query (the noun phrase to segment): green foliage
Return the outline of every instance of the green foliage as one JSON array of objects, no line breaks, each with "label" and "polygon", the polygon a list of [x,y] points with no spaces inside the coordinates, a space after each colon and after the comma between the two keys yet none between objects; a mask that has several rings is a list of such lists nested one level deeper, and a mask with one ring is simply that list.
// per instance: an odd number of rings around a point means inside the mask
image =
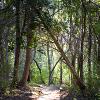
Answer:
[{"label": "green foliage", "polygon": [[99,21],[95,23],[95,26],[94,24],[96,34],[99,35],[100,33],[100,21]]},{"label": "green foliage", "polygon": [[49,0],[29,0],[27,1],[29,5],[33,5],[38,6],[41,8],[42,7],[48,6],[49,4]]},{"label": "green foliage", "polygon": [[11,78],[10,75],[11,69],[11,65],[9,64],[5,64],[1,67],[3,68],[0,68],[0,89],[3,94],[5,94],[7,89],[9,88]]},{"label": "green foliage", "polygon": [[48,80],[49,72],[47,67],[45,66],[43,66],[42,69],[42,76],[45,83],[48,84]]},{"label": "green foliage", "polygon": [[59,33],[62,31],[61,23],[60,23],[56,21],[53,22],[54,30]]},{"label": "green foliage", "polygon": [[[31,79],[33,83],[41,84],[42,83],[43,85],[41,78],[39,70],[36,65],[32,64],[31,75]],[[47,68],[48,67],[44,66],[41,68],[41,72],[43,73],[41,73],[43,81],[47,84],[48,82],[48,73]]]},{"label": "green foliage", "polygon": [[[41,84],[42,83],[40,74],[39,70],[35,64],[32,64],[32,65],[31,69],[32,67],[31,72],[31,78],[33,83]],[[44,82],[46,83],[44,84],[48,84],[48,78],[49,74],[48,67],[46,66],[42,66],[41,69],[42,74],[41,72],[41,74]],[[60,72],[59,65],[57,66],[56,67],[53,74],[53,83],[55,84],[59,84],[60,76]],[[70,75],[70,71],[65,69],[67,68],[64,66],[66,66],[64,63],[63,68],[63,83],[67,85],[68,87],[70,83],[67,81],[69,81],[69,77],[68,72]],[[66,75],[66,76],[65,77],[65,75]]]},{"label": "green foliage", "polygon": [[[62,64],[63,69],[62,70],[63,74],[62,75],[62,79],[64,85],[65,83],[68,87],[70,83],[69,81],[70,79],[69,80],[70,71],[67,69],[65,64]],[[54,71],[53,78],[54,76],[54,82],[55,84],[59,84],[60,82],[60,65],[58,63],[58,67],[57,65]]]}]

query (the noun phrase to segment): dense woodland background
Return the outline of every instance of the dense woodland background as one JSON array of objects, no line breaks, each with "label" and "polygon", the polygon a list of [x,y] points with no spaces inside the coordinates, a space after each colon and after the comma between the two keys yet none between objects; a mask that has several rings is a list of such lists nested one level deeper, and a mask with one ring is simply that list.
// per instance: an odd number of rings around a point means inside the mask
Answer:
[{"label": "dense woodland background", "polygon": [[82,93],[88,91],[88,95],[89,94],[96,96],[100,96],[100,0],[0,0],[0,91],[6,93],[7,89],[11,88],[15,88],[17,86],[24,86],[27,84],[31,85],[38,84],[43,84],[48,85],[52,84],[59,85],[64,85],[70,90],[77,90],[77,91],[81,90]]}]

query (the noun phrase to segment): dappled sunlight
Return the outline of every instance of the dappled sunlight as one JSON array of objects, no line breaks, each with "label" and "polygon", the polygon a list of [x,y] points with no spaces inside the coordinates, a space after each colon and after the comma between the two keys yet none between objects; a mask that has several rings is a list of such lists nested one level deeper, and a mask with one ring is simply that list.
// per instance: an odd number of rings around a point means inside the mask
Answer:
[{"label": "dappled sunlight", "polygon": [[98,100],[100,96],[100,0],[0,0],[0,100]]}]

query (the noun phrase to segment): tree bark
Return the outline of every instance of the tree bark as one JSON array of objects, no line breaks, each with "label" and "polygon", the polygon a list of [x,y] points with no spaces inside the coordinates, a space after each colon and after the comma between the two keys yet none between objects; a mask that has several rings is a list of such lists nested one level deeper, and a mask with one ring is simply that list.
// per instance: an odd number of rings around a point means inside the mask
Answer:
[{"label": "tree bark", "polygon": [[54,74],[50,71],[52,71],[51,64],[50,52],[50,48],[49,44],[50,45],[48,40],[47,45],[47,50],[48,62],[49,75],[48,80],[48,85],[52,84],[52,74]]},{"label": "tree bark", "polygon": [[97,62],[97,70],[98,80],[100,80],[100,34],[98,37],[98,49]]},{"label": "tree bark", "polygon": [[[63,76],[63,71],[62,64],[62,60],[61,58],[60,65],[60,85],[62,84],[63,78],[62,80]],[[60,40],[62,49],[63,49],[63,38],[62,35]]]},{"label": "tree bark", "polygon": [[2,44],[2,31],[3,33],[2,29],[0,29],[1,33],[0,31],[0,68],[2,68],[4,64],[4,56]]},{"label": "tree bark", "polygon": [[29,75],[29,71],[31,62],[32,54],[31,56],[32,52],[31,46],[32,40],[32,35],[31,34],[33,33],[28,33],[27,38],[27,43],[26,54],[26,58],[25,65],[23,73],[22,78],[19,84],[21,86],[25,86]]},{"label": "tree bark", "polygon": [[83,82],[83,73],[84,75],[83,70],[83,55],[84,49],[83,51],[84,45],[84,40],[86,32],[86,16],[85,7],[83,3],[82,4],[82,26],[81,39],[80,49],[79,58],[78,64],[79,64],[80,73],[80,77]]},{"label": "tree bark", "polygon": [[[92,23],[91,22],[92,22],[92,19],[91,19],[91,8],[89,7],[89,10],[90,11],[88,16],[88,20],[89,20],[89,34],[88,34],[88,89],[91,89],[91,85],[92,83],[91,82],[93,81],[91,79],[92,79],[92,76],[91,76],[92,75],[92,72],[91,72],[91,53],[93,52],[91,51],[92,50],[92,30],[91,30],[92,28],[91,28]],[[89,4],[91,1],[89,0]],[[90,5],[89,5],[90,6]]]},{"label": "tree bark", "polygon": [[18,80],[18,71],[19,63],[20,49],[20,36],[21,38],[20,29],[20,17],[19,13],[20,9],[20,0],[16,0],[16,5],[15,3],[16,7],[16,42],[15,55],[14,68],[13,77],[12,86],[17,84]]},{"label": "tree bark", "polygon": [[92,76],[91,71],[91,54],[92,42],[92,38],[91,27],[89,25],[89,30],[88,43],[88,88],[91,89],[91,77],[92,79],[91,74]]},{"label": "tree bark", "polygon": [[62,59],[60,62],[60,85],[61,85],[63,80],[62,79],[63,72],[62,65]]}]

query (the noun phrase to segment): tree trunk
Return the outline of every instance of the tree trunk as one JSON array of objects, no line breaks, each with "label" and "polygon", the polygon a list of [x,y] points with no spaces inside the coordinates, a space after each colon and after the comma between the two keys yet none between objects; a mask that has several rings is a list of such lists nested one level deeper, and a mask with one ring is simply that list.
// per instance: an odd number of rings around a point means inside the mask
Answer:
[{"label": "tree trunk", "polygon": [[[74,56],[72,53],[72,66],[76,67],[75,66],[76,58],[76,51],[74,51]],[[75,86],[74,77],[72,73],[71,74],[71,84]],[[75,69],[76,68],[74,68],[74,69]]]},{"label": "tree trunk", "polygon": [[6,64],[8,64],[8,39],[9,27],[7,27],[6,38],[5,39],[5,43],[6,55]]},{"label": "tree trunk", "polygon": [[50,52],[50,48],[49,44],[50,45],[48,40],[47,45],[47,50],[48,62],[49,75],[48,81],[48,85],[52,84],[52,76],[51,69],[52,71],[51,64]]},{"label": "tree trunk", "polygon": [[29,68],[29,73],[27,81],[30,82],[31,80],[31,70]]},{"label": "tree trunk", "polygon": [[42,76],[41,68],[38,63],[35,59],[33,59],[34,61],[35,62],[40,74],[40,78],[42,83],[45,84],[45,83]]},{"label": "tree trunk", "polygon": [[92,36],[91,29],[90,28],[92,27],[89,27],[89,31],[88,42],[88,86],[89,90],[91,87],[91,77],[92,79],[91,74],[91,53],[92,41]]},{"label": "tree trunk", "polygon": [[[92,85],[91,81],[92,82],[91,78],[92,80],[91,74],[92,76],[91,67],[91,56],[92,50],[91,52],[92,46],[92,30],[90,29],[92,29],[91,25],[92,25],[91,21],[92,23],[91,16],[91,12],[89,12],[89,17],[88,15],[89,20],[88,18],[89,22],[89,29],[88,42],[88,89],[91,89],[91,83]],[[91,8],[88,9],[91,11]],[[90,3],[90,0],[89,0],[89,4]],[[89,5],[89,6],[90,6],[91,5]]]},{"label": "tree trunk", "polygon": [[4,64],[4,56],[2,44],[2,32],[3,32],[0,28],[1,33],[0,31],[0,68],[2,68]]},{"label": "tree trunk", "polygon": [[28,79],[30,66],[31,63],[32,53],[31,45],[32,41],[32,33],[28,33],[27,38],[27,43],[26,54],[26,58],[25,65],[23,73],[22,78],[19,84],[21,86],[25,86]]},{"label": "tree trunk", "polygon": [[98,49],[97,62],[97,70],[98,80],[100,80],[100,34],[98,37]]},{"label": "tree trunk", "polygon": [[86,14],[84,6],[82,8],[82,26],[81,39],[80,49],[79,58],[79,64],[78,62],[80,71],[80,77],[83,82],[83,55],[84,49],[83,51],[84,45],[84,40],[86,32]]},{"label": "tree trunk", "polygon": [[46,26],[46,28],[48,31],[50,35],[54,41],[54,42],[56,45],[63,58],[63,59],[68,66],[69,68],[76,80],[77,85],[78,85],[81,90],[85,89],[85,86],[82,81],[78,76],[74,68],[74,65],[73,67],[69,60],[67,56],[65,54],[60,45],[56,39],[53,34],[55,32],[50,31]]},{"label": "tree trunk", "polygon": [[[62,79],[63,73],[62,64],[62,60],[61,58],[60,65],[60,85],[61,85],[63,80]],[[60,40],[61,46],[63,50],[63,40],[61,39],[63,39],[62,35]]]},{"label": "tree trunk", "polygon": [[60,62],[60,86],[62,83],[62,77],[63,73],[62,68],[62,59]]},{"label": "tree trunk", "polygon": [[20,30],[20,17],[19,13],[20,9],[20,0],[16,0],[16,42],[15,55],[14,68],[13,77],[12,86],[16,85],[18,81],[18,71],[19,63],[20,49],[20,35],[21,37]]}]

